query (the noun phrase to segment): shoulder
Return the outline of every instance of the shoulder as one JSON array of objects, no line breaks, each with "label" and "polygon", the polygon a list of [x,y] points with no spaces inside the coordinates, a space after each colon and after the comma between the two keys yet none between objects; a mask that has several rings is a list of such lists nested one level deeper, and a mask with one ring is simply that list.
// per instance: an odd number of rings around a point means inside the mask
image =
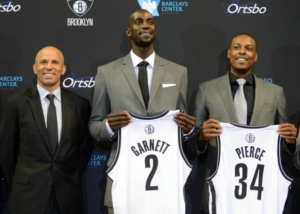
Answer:
[{"label": "shoulder", "polygon": [[283,89],[281,86],[280,86],[276,84],[269,82],[267,82],[260,78],[254,75],[255,76],[255,80],[256,84],[259,84],[266,88],[271,90],[275,92],[273,93],[277,93],[284,90]]},{"label": "shoulder", "polygon": [[62,97],[66,97],[78,104],[84,106],[89,106],[89,100],[77,94],[76,93],[66,89],[62,88],[61,89]]},{"label": "shoulder", "polygon": [[122,57],[108,63],[100,66],[99,65],[98,70],[102,70],[104,71],[110,69],[118,68],[122,66],[120,65],[123,65],[125,60],[129,58],[130,60],[130,56],[127,55],[127,56]]},{"label": "shoulder", "polygon": [[29,96],[33,94],[34,90],[37,90],[33,88],[28,88],[23,90],[22,90],[7,97],[6,99],[7,101],[10,100],[8,101],[19,103],[26,100],[28,97]]},{"label": "shoulder", "polygon": [[225,86],[227,82],[229,85],[229,79],[228,74],[226,74],[222,76],[214,79],[210,80],[200,83],[200,85],[205,87],[210,86],[216,87],[215,86],[216,84],[220,85],[224,85]]},{"label": "shoulder", "polygon": [[160,63],[165,66],[166,66],[171,69],[183,71],[185,71],[188,69],[185,66],[178,64],[174,62],[161,57],[157,55],[156,54],[156,58],[155,63]]}]

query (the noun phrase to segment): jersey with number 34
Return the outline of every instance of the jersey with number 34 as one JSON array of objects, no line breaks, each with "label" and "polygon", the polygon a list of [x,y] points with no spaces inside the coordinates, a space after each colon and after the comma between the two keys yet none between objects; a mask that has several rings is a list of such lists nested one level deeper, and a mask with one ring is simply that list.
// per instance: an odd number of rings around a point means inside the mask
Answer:
[{"label": "jersey with number 34", "polygon": [[289,189],[292,179],[287,176],[284,172],[281,163],[281,139],[277,132],[278,125],[262,126],[243,126],[235,124],[221,123],[222,129],[222,134],[217,138],[218,154],[216,169],[208,179],[210,197],[209,208],[211,214],[283,214],[285,203],[287,199]]},{"label": "jersey with number 34", "polygon": [[187,178],[191,170],[191,166],[184,155],[181,142],[181,130],[173,120],[174,115],[179,111],[166,111],[159,115],[151,117],[143,117],[132,114],[132,122],[128,125],[120,129],[118,133],[118,147],[115,159],[107,172],[109,177],[113,180],[112,191],[113,208],[115,214],[185,214],[184,188]]}]

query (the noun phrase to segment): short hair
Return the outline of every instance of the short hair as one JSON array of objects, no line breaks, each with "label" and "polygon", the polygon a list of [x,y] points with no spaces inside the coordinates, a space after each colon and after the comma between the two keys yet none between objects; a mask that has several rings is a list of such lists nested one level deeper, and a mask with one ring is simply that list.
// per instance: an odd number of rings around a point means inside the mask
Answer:
[{"label": "short hair", "polygon": [[231,47],[231,44],[234,38],[238,37],[239,36],[244,35],[249,37],[253,39],[255,43],[256,47],[256,51],[258,48],[258,44],[256,39],[254,38],[256,37],[254,37],[248,33],[239,33],[237,34],[233,37],[232,38],[230,44]]}]

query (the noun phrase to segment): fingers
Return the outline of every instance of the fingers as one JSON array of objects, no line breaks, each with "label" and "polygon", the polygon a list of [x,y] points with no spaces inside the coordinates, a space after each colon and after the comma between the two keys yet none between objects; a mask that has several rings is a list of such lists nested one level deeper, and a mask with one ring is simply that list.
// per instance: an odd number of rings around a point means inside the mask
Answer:
[{"label": "fingers", "polygon": [[294,125],[289,123],[284,123],[286,124],[281,124],[278,128],[278,133],[281,137],[285,139],[286,143],[291,144],[295,143],[295,139],[297,136],[297,129]]},{"label": "fingers", "polygon": [[109,125],[114,132],[116,132],[118,129],[123,127],[127,125],[131,122],[132,119],[130,115],[127,111],[123,111],[125,112],[112,113],[107,116],[107,120]]},{"label": "fingers", "polygon": [[219,121],[218,121],[214,119],[210,119],[206,121],[205,121],[202,126],[201,130],[199,134],[199,140],[204,141],[206,141],[210,139],[211,138],[219,136],[222,132],[222,127],[220,125]]},{"label": "fingers", "polygon": [[176,114],[175,114],[173,119],[180,128],[182,129],[183,133],[189,133],[195,125],[196,123],[196,118],[185,113],[179,112]]}]

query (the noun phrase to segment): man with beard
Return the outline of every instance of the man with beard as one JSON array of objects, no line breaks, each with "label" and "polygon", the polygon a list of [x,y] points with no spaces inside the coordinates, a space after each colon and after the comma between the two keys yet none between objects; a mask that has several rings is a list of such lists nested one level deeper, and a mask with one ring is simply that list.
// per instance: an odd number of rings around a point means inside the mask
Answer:
[{"label": "man with beard", "polygon": [[[131,40],[131,52],[126,56],[105,65],[99,67],[96,75],[92,109],[92,113],[89,124],[90,133],[94,139],[99,145],[111,141],[112,149],[108,162],[108,166],[111,165],[116,155],[117,145],[117,130],[127,125],[132,121],[129,112],[143,116],[151,116],[159,114],[166,110],[180,109],[186,112],[187,110],[186,98],[187,94],[187,68],[169,61],[158,56],[154,51],[154,41],[156,37],[156,29],[153,17],[147,10],[139,9],[130,16],[128,26],[125,33]],[[195,118],[190,116],[185,113],[179,113],[174,116],[174,120],[181,129],[183,133],[189,134],[195,125]],[[111,192],[112,184],[112,180],[108,177],[107,182],[105,200],[105,205],[109,208],[109,213],[113,213],[113,208]],[[141,80],[143,71],[146,72],[146,80]],[[141,82],[146,82],[146,90]]]},{"label": "man with beard", "polygon": [[[256,76],[252,71],[253,66],[258,57],[256,40],[249,34],[244,33],[234,36],[227,53],[230,65],[230,70],[227,74],[216,79],[201,83],[198,88],[195,103],[195,110],[194,115],[197,120],[196,127],[200,127],[198,139],[189,144],[189,151],[199,155],[199,158],[202,159],[200,168],[206,170],[201,175],[207,177],[214,166],[216,155],[216,138],[223,132],[219,122],[232,123],[237,123],[245,125],[267,125],[280,124],[278,131],[279,135],[284,139],[284,148],[291,153],[295,150],[295,141],[297,130],[293,124],[287,123],[285,95],[282,88],[274,84],[266,82]],[[246,80],[243,87],[245,104],[246,108],[243,116],[243,120],[240,120],[240,114],[243,110],[241,108],[242,102],[240,101],[235,104],[235,97],[239,88],[238,79],[242,79]],[[206,179],[204,179],[203,193],[201,207],[202,213],[208,213],[208,192]]]}]

